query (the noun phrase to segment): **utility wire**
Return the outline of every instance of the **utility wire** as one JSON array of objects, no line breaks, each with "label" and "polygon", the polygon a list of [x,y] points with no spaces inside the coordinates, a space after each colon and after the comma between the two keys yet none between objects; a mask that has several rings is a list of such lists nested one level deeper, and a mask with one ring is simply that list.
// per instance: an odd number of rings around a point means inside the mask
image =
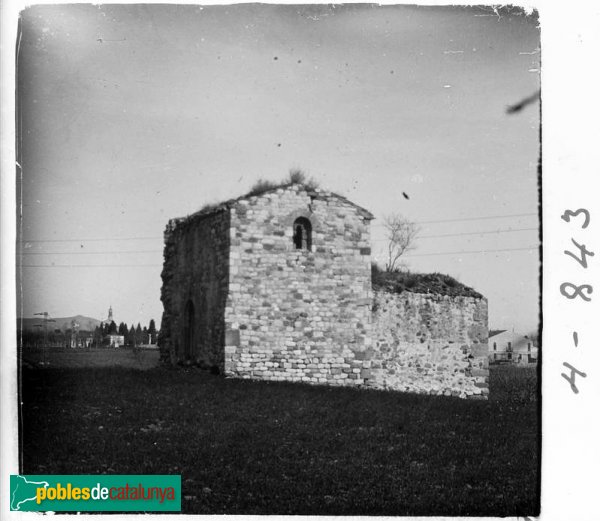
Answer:
[{"label": "utility wire", "polygon": [[[45,252],[23,251],[20,255],[92,255],[115,254],[128,254],[151,253],[160,253],[164,250],[128,250],[124,251],[115,251],[93,252],[82,251],[62,252]],[[417,236],[416,239],[421,239],[438,238],[464,236],[493,234],[502,233],[508,233],[528,231],[537,231],[539,228],[526,228],[512,229],[508,228],[506,229],[502,229],[485,231],[471,232],[463,232],[447,234]],[[372,239],[373,242],[388,242],[388,239]]]},{"label": "utility wire", "polygon": [[[20,242],[30,243],[37,242],[91,242],[137,240],[148,240],[163,239],[163,236],[151,236],[149,237],[127,237],[91,238],[69,239],[20,239]],[[422,221],[415,222],[415,224],[433,224],[451,222],[471,221],[518,217],[533,216],[537,216],[537,213],[523,213],[521,214],[514,214],[474,217],[442,220]],[[384,226],[386,225],[377,223],[372,226]]]},{"label": "utility wire", "polygon": [[80,251],[66,252],[22,252],[21,255],[94,255],[117,254],[128,254],[151,253],[162,253],[163,250],[128,250],[126,251],[115,251],[93,252]]},{"label": "utility wire", "polygon": [[[481,235],[503,233],[508,233],[528,231],[537,231],[539,228],[527,228],[509,229],[503,229],[472,232],[463,232],[447,234],[416,236],[417,239],[438,238],[477,235]],[[94,252],[72,251],[74,252],[33,252],[25,251],[21,252],[21,255],[56,255],[83,254],[87,255],[98,254],[123,254],[146,253],[158,253],[163,251],[161,250],[129,250],[125,251],[116,251]],[[374,239],[373,242],[387,242],[389,239]],[[26,241],[30,243],[35,241]]]},{"label": "utility wire", "polygon": [[407,254],[404,256],[408,257],[431,256],[444,255],[467,254],[486,253],[504,252],[517,251],[522,251],[538,249],[539,246],[531,246],[531,247],[498,249],[478,250],[465,251],[445,252],[432,253],[418,254],[413,254],[415,255]]},{"label": "utility wire", "polygon": [[490,231],[466,232],[447,234],[431,235],[417,236],[416,239],[435,238],[450,237],[461,236],[476,235],[480,235],[502,233],[506,233],[528,231],[538,231],[538,228],[522,228],[518,229],[502,229]]},{"label": "utility wire", "polygon": [[122,237],[116,238],[112,237],[106,238],[91,238],[69,239],[20,239],[20,242],[26,243],[39,242],[91,242],[114,241],[144,240],[164,239],[162,236],[156,236],[152,237]]},{"label": "utility wire", "polygon": [[105,268],[127,268],[150,267],[159,267],[163,265],[158,264],[137,264],[121,265],[99,264],[78,264],[66,265],[60,264],[62,265],[23,265],[20,267],[27,268]]},{"label": "utility wire", "polygon": [[[124,265],[98,264],[80,265],[82,264],[60,265],[55,264],[53,265],[22,265],[22,267],[27,268],[88,268],[113,267],[118,268],[141,267],[160,267],[160,264],[134,264]],[[498,249],[478,250],[443,252],[439,252],[420,254],[407,254],[406,257],[429,256],[466,254],[489,253],[534,250],[538,248],[538,246],[530,246],[532,247]]]},{"label": "utility wire", "polygon": [[[503,233],[519,232],[526,231],[538,231],[538,228],[522,228],[518,229],[503,229],[487,231],[469,232],[463,232],[447,234],[416,236],[414,240],[421,239],[435,238],[454,237],[460,236],[481,235]],[[389,239],[371,239],[372,241],[377,242],[389,242]]]},{"label": "utility wire", "polygon": [[[485,216],[477,217],[461,218],[441,220],[421,221],[417,221],[413,224],[432,224],[452,222],[473,221],[480,220],[484,220],[504,218],[520,217],[533,216],[538,216],[538,213],[524,213],[520,214],[509,214],[505,215]],[[385,226],[385,224],[381,223],[377,223],[372,226]]]}]

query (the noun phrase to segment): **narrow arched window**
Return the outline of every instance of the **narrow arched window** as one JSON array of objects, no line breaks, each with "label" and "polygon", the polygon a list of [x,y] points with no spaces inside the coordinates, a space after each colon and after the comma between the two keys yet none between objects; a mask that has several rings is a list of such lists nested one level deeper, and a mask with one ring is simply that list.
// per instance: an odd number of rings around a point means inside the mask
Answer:
[{"label": "narrow arched window", "polygon": [[306,218],[300,217],[294,221],[293,228],[293,241],[296,249],[308,250],[309,251],[311,250],[312,238],[312,227],[310,221]]}]

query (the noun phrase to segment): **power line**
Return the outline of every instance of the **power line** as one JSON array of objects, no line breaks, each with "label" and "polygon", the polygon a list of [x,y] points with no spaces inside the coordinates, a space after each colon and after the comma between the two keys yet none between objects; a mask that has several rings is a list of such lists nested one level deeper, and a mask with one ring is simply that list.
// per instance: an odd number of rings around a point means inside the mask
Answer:
[{"label": "power line", "polygon": [[[92,255],[115,254],[161,253],[164,250],[129,250],[123,251],[113,250],[115,251],[93,252],[82,251],[64,252],[41,252],[25,251],[21,252],[21,255]],[[527,231],[537,231],[539,228],[526,228],[514,229],[506,228],[508,229],[503,229],[473,232],[463,232],[447,234],[430,235],[418,236],[417,239],[439,238],[448,237],[491,234],[520,232]],[[387,242],[387,239],[375,239],[374,242]]]},{"label": "power line", "polygon": [[[60,265],[55,264],[51,265],[22,265],[23,268],[105,268],[124,268],[147,267],[160,267],[160,264],[131,264],[127,265],[123,264],[114,265],[108,264],[99,264],[79,265],[75,264],[65,265]],[[538,248],[538,246],[533,246],[529,247],[479,250],[468,250],[448,252],[439,252],[420,254],[407,254],[406,257],[430,256],[449,255],[467,254],[488,253],[534,250]]]},{"label": "power line", "polygon": [[[91,242],[114,241],[145,240],[150,240],[163,239],[163,236],[150,236],[146,237],[124,237],[92,238],[64,239],[20,239],[20,242],[30,243],[49,242]],[[433,224],[451,222],[473,221],[480,220],[486,220],[504,218],[522,217],[531,216],[538,216],[538,213],[524,213],[520,214],[512,214],[488,216],[461,218],[441,220],[421,221],[414,222],[417,224]],[[386,225],[377,223],[372,226],[384,226]]]},{"label": "power line", "polygon": [[[522,217],[531,216],[538,216],[538,213],[524,213],[520,214],[509,214],[505,215],[485,216],[477,217],[461,218],[441,220],[420,221],[416,221],[415,224],[432,224],[452,222],[472,221],[481,220],[486,220],[504,218]],[[386,226],[382,222],[381,224],[377,223],[372,226]]]},{"label": "power line", "polygon": [[520,214],[509,214],[505,215],[485,216],[479,217],[461,218],[442,220],[420,221],[415,224],[429,224],[449,222],[471,221],[480,220],[485,220],[503,218],[523,217],[530,216],[538,216],[538,213],[524,213]]},{"label": "power line", "polygon": [[68,239],[20,239],[19,243],[20,242],[26,243],[39,242],[92,242],[113,241],[118,241],[141,240],[148,240],[163,239],[163,236],[155,236],[153,237],[120,237],[116,238],[112,237],[106,238],[90,238]]},{"label": "power line", "polygon": [[81,265],[72,264],[68,265],[64,264],[55,264],[51,265],[22,265],[19,267],[26,268],[105,268],[127,268],[150,267],[158,267],[163,266],[160,264],[131,264],[127,265],[123,264],[114,265],[106,264],[79,264]]},{"label": "power line", "polygon": [[460,251],[450,252],[443,252],[420,254],[413,254],[415,255],[408,254],[404,255],[407,257],[430,256],[446,255],[465,254],[488,253],[505,252],[514,251],[518,251],[533,250],[538,248],[538,246],[530,246],[532,247],[518,248],[495,249],[481,250]]},{"label": "power line", "polygon": [[116,251],[94,252],[77,251],[69,252],[22,252],[21,255],[94,255],[117,254],[128,254],[151,253],[162,253],[162,250],[128,250],[126,251]]},{"label": "power line", "polygon": [[522,228],[518,229],[502,229],[490,231],[469,232],[465,232],[449,234],[430,235],[424,236],[417,236],[417,239],[432,238],[437,238],[458,236],[479,235],[491,234],[502,233],[519,232],[526,231],[538,231],[538,228]]},{"label": "power line", "polygon": [[[519,229],[502,229],[489,231],[467,232],[463,232],[448,234],[429,235],[423,236],[418,236],[414,239],[436,238],[451,237],[459,236],[480,235],[502,233],[516,232],[529,231],[535,231],[540,230],[537,228],[523,228]],[[375,242],[388,242],[390,239],[374,239]]]},{"label": "power line", "polygon": [[[22,252],[21,256],[30,255],[105,255],[162,253],[164,250],[128,250],[124,251],[86,252],[79,251],[67,252]],[[477,235],[529,231],[535,231],[539,228],[524,228],[520,229],[502,229],[489,231],[469,232],[462,232],[450,234],[443,234],[423,236],[418,236],[419,239]],[[476,253],[528,250],[532,248],[517,248],[512,249],[478,250],[454,252],[440,252],[425,254],[416,254],[412,255],[408,254],[405,256],[421,256]],[[136,266],[145,267],[156,266],[154,265],[88,265],[57,265],[22,265],[22,267],[121,267],[134,267]],[[387,242],[387,239],[374,239],[373,242]]]}]

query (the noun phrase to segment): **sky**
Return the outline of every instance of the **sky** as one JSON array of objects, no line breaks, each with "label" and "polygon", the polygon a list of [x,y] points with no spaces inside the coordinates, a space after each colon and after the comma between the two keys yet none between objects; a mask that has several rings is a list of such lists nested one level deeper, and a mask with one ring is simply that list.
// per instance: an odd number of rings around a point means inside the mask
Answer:
[{"label": "sky", "polygon": [[539,258],[537,162],[539,151],[539,108],[536,102],[509,116],[505,108],[535,93],[539,87],[540,37],[537,19],[522,12],[479,7],[233,5],[229,6],[140,5],[39,5],[22,11],[18,62],[22,180],[18,184],[18,203],[22,211],[19,316],[48,311],[54,318],[80,314],[104,320],[111,304],[116,322],[145,323],[162,318],[160,297],[163,233],[169,219],[192,213],[204,205],[245,194],[258,179],[282,180],[291,168],[301,168],[327,189],[344,195],[376,215],[372,224],[373,258],[385,264],[384,216],[397,212],[419,224],[420,235],[404,263],[411,271],[448,273],[488,298],[490,328],[530,332],[537,328],[539,315]]}]

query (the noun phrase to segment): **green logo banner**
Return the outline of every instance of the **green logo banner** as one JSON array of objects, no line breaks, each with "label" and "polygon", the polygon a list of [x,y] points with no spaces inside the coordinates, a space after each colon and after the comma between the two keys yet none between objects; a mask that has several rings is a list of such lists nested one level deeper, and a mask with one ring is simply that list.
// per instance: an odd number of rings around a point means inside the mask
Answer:
[{"label": "green logo banner", "polygon": [[181,475],[10,475],[10,509],[14,511],[28,511],[47,512],[73,511],[78,512],[95,511],[180,512],[181,508]]}]

